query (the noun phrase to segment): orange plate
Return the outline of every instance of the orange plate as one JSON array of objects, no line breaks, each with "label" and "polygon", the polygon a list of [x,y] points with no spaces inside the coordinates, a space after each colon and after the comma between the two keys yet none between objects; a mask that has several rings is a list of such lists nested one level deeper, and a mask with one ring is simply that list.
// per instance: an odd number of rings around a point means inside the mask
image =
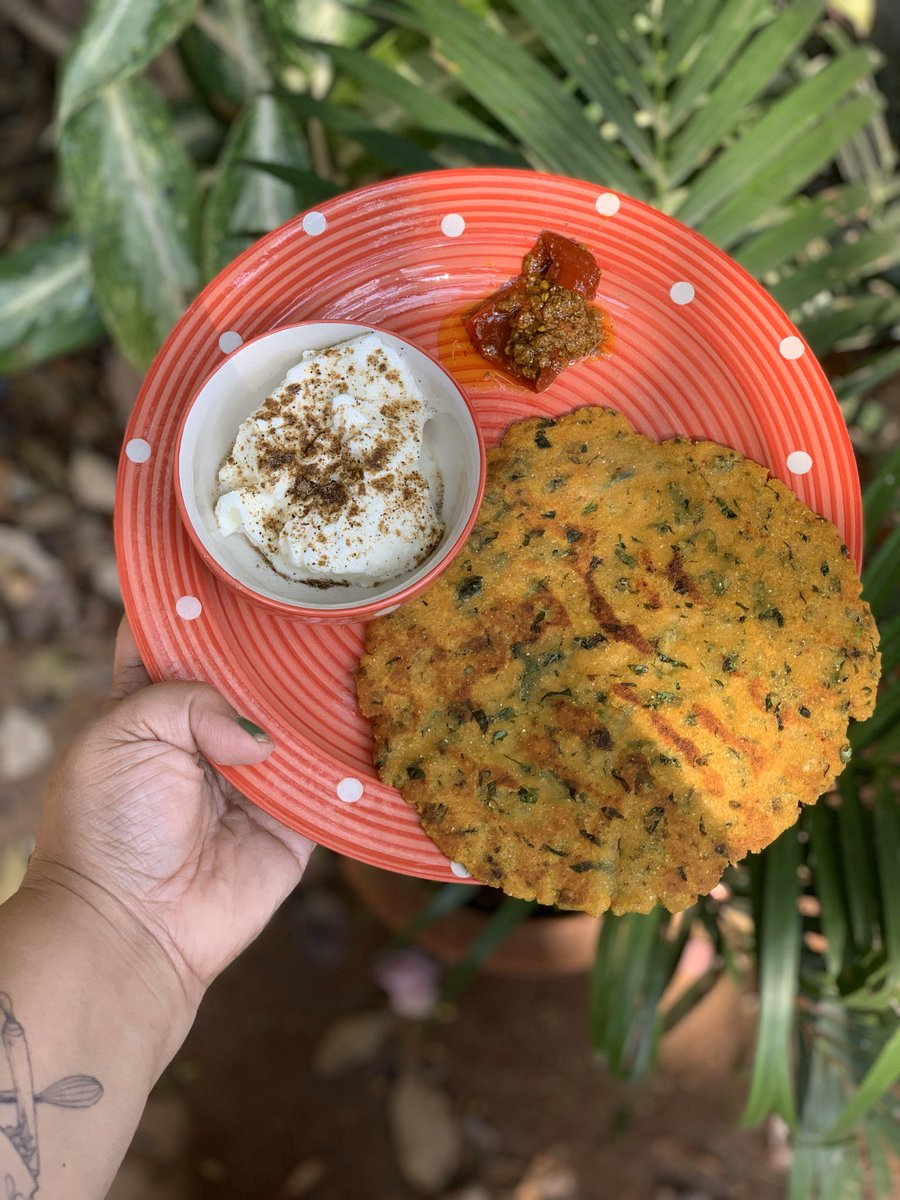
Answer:
[{"label": "orange plate", "polygon": [[[363,643],[363,625],[313,626],[269,616],[222,584],[205,568],[180,523],[172,484],[176,431],[191,396],[226,353],[245,339],[285,323],[324,318],[371,323],[392,331],[440,359],[472,397],[489,446],[515,418],[557,414],[590,402],[620,409],[638,430],[656,439],[678,434],[721,441],[766,466],[812,508],[835,523],[858,562],[861,549],[861,503],[855,462],[847,431],[823,372],[781,309],[740,267],[698,235],[641,203],[585,182],[515,170],[482,169],[439,172],[385,182],[323,203],[256,243],[208,286],[174,329],[149,371],[129,425],[118,476],[116,539],[125,603],[141,652],[153,678],[207,679],[239,710],[272,733],[277,749],[265,766],[223,771],[251,799],[288,825],[341,853],[388,869],[445,881],[458,873],[421,831],[414,812],[374,775],[368,726],[355,707],[353,674]],[[614,322],[614,349],[603,359],[576,364],[539,395],[513,389],[467,347],[457,315],[519,272],[523,256],[544,227],[586,243],[603,268],[598,300]]]}]

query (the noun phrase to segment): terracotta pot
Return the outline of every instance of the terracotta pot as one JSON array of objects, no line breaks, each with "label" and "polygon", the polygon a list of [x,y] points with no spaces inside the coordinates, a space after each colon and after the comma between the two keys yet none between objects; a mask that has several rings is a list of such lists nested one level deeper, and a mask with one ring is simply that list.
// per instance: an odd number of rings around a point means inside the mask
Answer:
[{"label": "terracotta pot", "polygon": [[[500,975],[524,977],[569,975],[588,971],[593,961],[601,920],[582,913],[572,913],[554,917],[542,916],[523,921],[499,944],[483,965],[483,971]],[[340,861],[343,878],[375,915],[394,933],[404,930],[421,911],[435,886],[423,880],[381,870],[343,857]],[[415,941],[450,966],[463,959],[470,944],[483,930],[490,916],[469,907],[462,907],[442,918],[415,936]]]}]

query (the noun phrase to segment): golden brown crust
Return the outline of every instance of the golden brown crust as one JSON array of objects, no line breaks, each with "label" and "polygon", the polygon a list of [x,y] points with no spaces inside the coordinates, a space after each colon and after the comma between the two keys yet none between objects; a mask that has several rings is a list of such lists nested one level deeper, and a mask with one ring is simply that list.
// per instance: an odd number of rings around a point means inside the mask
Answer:
[{"label": "golden brown crust", "polygon": [[357,680],[359,704],[372,721],[379,774],[418,809],[427,835],[477,879],[544,903],[592,911],[647,911],[658,900],[675,911],[716,885],[726,865],[768,844],[832,783],[844,766],[848,718],[871,713],[879,674],[877,632],[852,563],[833,526],[813,513],[762,467],[719,445],[675,439],[658,444],[634,433],[622,415],[587,406],[553,422],[535,419],[514,424],[490,457],[485,501],[469,542],[445,575],[419,599],[370,626]]}]

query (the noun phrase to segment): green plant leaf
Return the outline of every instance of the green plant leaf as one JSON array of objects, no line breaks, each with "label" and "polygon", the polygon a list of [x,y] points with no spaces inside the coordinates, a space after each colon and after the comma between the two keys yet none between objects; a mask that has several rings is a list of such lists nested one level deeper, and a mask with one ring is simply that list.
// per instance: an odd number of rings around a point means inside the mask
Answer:
[{"label": "green plant leaf", "polygon": [[762,169],[713,214],[698,225],[698,230],[717,244],[727,247],[739,240],[748,228],[773,206],[808,184],[811,179],[833,159],[835,153],[851,134],[860,129],[878,108],[879,101],[869,96],[858,96],[846,102],[818,125],[809,130],[778,158]]},{"label": "green plant leaf", "polygon": [[[869,191],[874,212],[878,213],[891,190],[896,187],[897,151],[887,122],[882,114],[877,114],[866,128],[848,142],[838,156],[843,176],[850,181],[862,183]],[[842,53],[852,47],[856,39],[836,19],[823,22],[821,30],[823,39],[833,52]],[[873,92],[878,90],[876,80],[870,79],[863,84],[863,90]],[[879,52],[876,56],[876,69],[884,66],[883,57]]]},{"label": "green plant leaf", "polygon": [[[659,66],[656,53],[646,35],[648,26],[645,21],[642,27],[640,14],[636,15],[631,0],[603,0],[602,14],[606,27],[602,32],[612,73],[626,94],[631,96],[636,106],[648,110],[654,106],[654,91],[648,80],[658,72]],[[597,28],[597,4],[592,0],[581,0],[575,20],[584,24],[586,40],[601,36]]]},{"label": "green plant leaf", "polygon": [[694,105],[729,68],[746,40],[772,12],[769,0],[724,0],[719,6],[712,24],[695,60],[675,86],[669,102],[669,128],[677,128]]},{"label": "green plant leaf", "polygon": [[723,974],[724,965],[714,964],[701,974],[678,998],[662,1015],[662,1033],[667,1033],[678,1025],[711,991]]},{"label": "green plant leaf", "polygon": [[829,972],[834,979],[841,973],[848,942],[848,915],[842,868],[837,850],[838,842],[837,815],[823,797],[803,816],[810,833],[810,854],[815,892],[821,907],[821,931],[827,942],[824,957]]},{"label": "green plant leaf", "polygon": [[900,446],[888,456],[866,488],[863,499],[866,540],[867,546],[871,543],[888,513],[900,505]]},{"label": "green plant leaf", "polygon": [[326,100],[319,100],[307,95],[294,94],[289,96],[289,102],[297,115],[302,118],[317,117],[325,127],[357,143],[379,162],[399,172],[410,173],[439,169],[442,165],[439,160],[408,138],[377,127],[367,120],[365,116],[351,109]]},{"label": "green plant leaf", "polygon": [[[706,168],[693,183],[685,200],[678,211],[679,219],[696,226],[729,201],[740,203],[763,171],[769,179],[773,162],[780,172],[784,160],[790,161],[798,145],[802,142],[807,156],[811,155],[806,136],[809,126],[828,111],[871,71],[871,58],[866,50],[860,49],[833,62],[813,76],[799,83],[780,98],[744,133]],[[874,109],[872,102],[866,101],[863,115],[854,114],[854,121],[841,124],[836,144],[837,148],[866,121]],[[762,212],[799,191],[809,175],[804,171],[799,184],[793,181],[785,188],[773,189]],[[832,137],[825,155],[825,163],[831,158],[835,141]],[[749,217],[742,224],[739,232],[745,231],[750,223]]]},{"label": "green plant leaf", "polygon": [[792,1053],[802,925],[797,905],[799,891],[798,868],[802,857],[796,828],[791,828],[781,835],[754,864],[760,875],[761,895],[756,930],[760,1004],[757,1045],[754,1057],[750,1093],[744,1115],[744,1124],[754,1124],[776,1111],[793,1128],[797,1118],[792,1075]]},{"label": "green plant leaf", "polygon": [[[359,128],[370,117],[370,127],[392,132],[397,118],[384,118],[382,97],[395,104],[416,129],[431,135],[427,140],[438,143],[435,154],[452,159],[454,153],[466,165],[527,166],[524,156],[496,131],[460,106],[454,104],[422,83],[415,82],[372,54],[343,46],[304,41],[303,45],[330,57],[344,79],[352,79],[363,89],[364,111],[356,114]],[[328,103],[334,103],[339,97],[334,90],[329,94]],[[459,165],[453,160],[446,165]]]},{"label": "green plant leaf", "polygon": [[769,289],[778,303],[788,311],[793,311],[822,291],[843,291],[865,277],[888,270],[900,261],[900,239],[893,231],[871,230],[850,241],[843,241],[832,247],[829,252],[799,267],[783,280]]},{"label": "green plant leaf", "polygon": [[342,190],[340,185],[319,176],[311,169],[286,167],[279,164],[263,162],[259,160],[247,159],[246,164],[289,185],[297,199],[297,209],[301,210],[337,195]]},{"label": "green plant leaf", "polygon": [[655,1064],[661,1038],[666,1031],[672,1028],[698,1004],[714,985],[720,971],[718,962],[685,990],[672,1006],[663,1011],[661,1005],[664,994],[675,976],[698,915],[697,904],[680,913],[680,920],[669,915],[647,966],[642,991],[635,1009],[633,1028],[629,1032],[629,1053],[630,1077],[637,1078],[644,1076]]},{"label": "green plant leaf", "polygon": [[801,1126],[795,1135],[788,1200],[853,1200],[860,1195],[858,1188],[861,1175],[859,1157],[855,1143],[836,1146],[822,1145],[822,1134],[840,1110],[844,1100],[844,1081],[819,1030],[815,1028],[810,1053],[810,1071],[804,1098]]},{"label": "green plant leaf", "polygon": [[203,223],[203,263],[207,277],[212,277],[250,244],[240,231],[250,229],[262,233],[275,229],[298,212],[298,199],[291,184],[250,164],[248,160],[307,170],[309,161],[304,132],[289,107],[275,96],[262,93],[249,101],[231,127],[220,157],[217,176],[206,202]]},{"label": "green plant leaf", "polygon": [[206,105],[195,99],[169,102],[169,113],[175,138],[188,158],[199,168],[210,167],[215,164],[221,150],[225,133],[220,122]]},{"label": "green plant leaf", "polygon": [[872,556],[863,574],[863,595],[870,605],[876,617],[880,616],[886,603],[896,597],[900,580],[900,525],[891,531]]},{"label": "green plant leaf", "polygon": [[836,227],[845,223],[851,216],[859,215],[867,203],[866,189],[860,186],[845,186],[830,189],[812,198],[802,196],[793,201],[782,219],[744,241],[733,257],[752,274],[758,277],[788,265],[816,239],[832,235]]},{"label": "green plant leaf", "polygon": [[687,66],[696,56],[708,31],[712,27],[721,5],[721,0],[678,0],[677,3],[666,2],[663,12],[663,30],[667,37],[666,52],[664,63],[668,82],[683,74]]},{"label": "green plant leaf", "polygon": [[888,765],[900,752],[900,721],[892,727],[886,730],[874,746],[871,752],[873,761],[880,765]]},{"label": "green plant leaf", "polygon": [[837,1120],[827,1134],[827,1141],[834,1142],[848,1135],[867,1110],[880,1100],[885,1094],[900,1078],[900,1028],[897,1028],[874,1062]]},{"label": "green plant leaf", "polygon": [[392,101],[412,118],[419,128],[439,133],[455,135],[508,148],[509,144],[496,131],[460,106],[408,78],[370,53],[338,44],[304,41],[304,45],[328,55],[339,70],[356,81],[362,86]]},{"label": "green plant leaf", "polygon": [[432,892],[425,904],[412,920],[392,938],[392,944],[399,945],[413,940],[417,934],[468,903],[473,897],[475,890],[470,884],[447,883],[442,885]]},{"label": "green plant leaf", "polygon": [[[309,47],[315,42],[339,44],[348,47],[358,47],[377,30],[376,23],[367,11],[368,0],[315,0],[314,4],[306,0],[262,0],[261,6],[274,43],[278,46],[282,57],[303,64],[310,56],[304,52],[298,56],[290,52],[293,47]],[[321,80],[310,80],[318,95]]]},{"label": "green plant leaf", "polygon": [[852,991],[841,993],[841,1001],[849,1011],[861,1014],[883,1016],[893,1011],[896,1005],[896,988],[886,986],[887,972],[887,965],[873,966],[869,962],[865,968],[865,973],[861,986]]},{"label": "green plant leaf", "polygon": [[[637,1032],[632,1023],[635,1005],[642,993],[642,988],[650,959],[659,942],[660,931],[668,925],[667,913],[658,906],[647,914],[606,915],[602,924],[592,978],[591,1000],[592,1038],[595,1051],[604,1056],[611,1072],[620,1077],[632,1077],[630,1051],[634,1048],[633,1034]],[[641,1041],[647,1043],[646,1025],[641,1028]],[[647,1054],[640,1054],[645,1061]]]},{"label": "green plant leaf", "polygon": [[214,112],[229,119],[234,116],[238,109],[258,92],[271,90],[273,86],[270,49],[260,17],[259,4],[251,0],[205,0],[196,24],[187,29],[179,43],[179,51],[188,75],[203,99]]},{"label": "green plant leaf", "polygon": [[857,951],[863,951],[872,944],[872,923],[877,909],[872,868],[871,839],[868,832],[865,815],[858,794],[858,782],[856,773],[851,766],[839,778],[838,785],[841,801],[837,811],[839,835],[838,841],[842,860],[851,935]]},{"label": "green plant leaf", "polygon": [[617,84],[616,75],[618,42],[609,36],[609,24],[605,8],[589,0],[555,0],[551,6],[540,0],[513,0],[515,9],[551,51],[572,79],[576,81],[585,94],[599,106],[605,120],[613,122],[618,130],[617,136],[646,174],[653,178],[658,175],[660,165],[647,131],[636,123],[634,100]]},{"label": "green plant leaf", "polygon": [[889,1200],[894,1189],[896,1156],[895,1144],[896,1140],[896,1124],[894,1119],[884,1122],[875,1120],[870,1116],[864,1121],[865,1152],[872,1183],[872,1188],[875,1198],[882,1197]]},{"label": "green plant leaf", "polygon": [[60,148],[64,179],[78,225],[90,256],[96,298],[106,324],[126,354],[138,367],[145,367],[195,293],[199,280],[196,252],[198,215],[197,190],[193,168],[175,141],[163,102],[147,84],[134,79],[105,89],[73,116],[62,132]]},{"label": "green plant leaf", "polygon": [[882,673],[886,677],[900,665],[900,613],[880,628],[881,641],[880,648],[882,659]]},{"label": "green plant leaf", "polygon": [[737,125],[742,108],[760,94],[802,43],[823,10],[823,0],[796,0],[778,15],[746,46],[700,109],[670,142],[668,174],[670,186],[682,182],[717,149]]},{"label": "green plant leaf", "polygon": [[648,192],[639,172],[603,136],[587,117],[578,101],[539,60],[457,3],[436,6],[429,0],[406,0],[401,4],[381,7],[401,22],[435,38],[440,54],[451,62],[454,78],[518,139],[532,164],[556,172],[597,180],[641,198]]},{"label": "green plant leaf", "polygon": [[[592,1042],[596,1052],[603,1055],[611,1072],[620,1077],[634,1079],[643,1076],[654,1063],[661,1035],[667,1027],[666,1016],[658,1010],[661,998],[673,976],[687,940],[696,909],[688,910],[676,929],[669,914],[659,906],[647,914],[606,915],[603,920],[591,984],[591,1016]],[[699,1001],[706,990],[699,988],[690,995],[691,1006]],[[672,1023],[685,1014],[679,1009],[672,1017]]]},{"label": "green plant leaf", "polygon": [[900,346],[894,346],[880,354],[873,355],[865,365],[852,372],[833,381],[834,391],[840,401],[850,404],[856,404],[858,412],[862,400],[887,380],[893,378],[900,369]]},{"label": "green plant leaf", "polygon": [[62,126],[77,109],[106,85],[124,81],[144,70],[170,42],[174,41],[190,22],[200,0],[92,0],[91,6],[63,66],[59,93],[58,120]]},{"label": "green plant leaf", "polygon": [[[850,295],[836,297],[822,310],[809,317],[799,312],[794,314],[798,325],[816,354],[823,355],[836,347],[847,348],[864,348],[878,340],[882,332],[889,329],[900,320],[900,298],[874,294],[860,294],[856,288]],[[846,399],[854,394],[850,388],[840,392]],[[833,381],[836,389],[840,390],[841,379]]]},{"label": "green plant leaf", "polygon": [[30,367],[53,357],[73,351],[100,339],[105,329],[94,301],[88,256],[77,233],[59,231],[53,233],[25,248],[0,256],[0,372],[9,372]]},{"label": "green plant leaf", "polygon": [[888,971],[886,981],[887,987],[900,997],[900,878],[897,871],[897,857],[900,846],[900,805],[893,786],[891,769],[881,772],[878,782],[873,810],[876,854],[880,881],[882,938]]},{"label": "green plant leaf", "polygon": [[451,968],[445,976],[442,991],[445,1000],[455,999],[467,985],[495,949],[508,937],[512,930],[530,915],[536,907],[535,902],[504,896],[499,906],[490,918],[482,932],[469,946],[463,961]]},{"label": "green plant leaf", "polygon": [[874,714],[865,721],[852,724],[849,731],[848,736],[854,755],[859,753],[895,729],[900,719],[900,681],[893,681],[882,687]]}]

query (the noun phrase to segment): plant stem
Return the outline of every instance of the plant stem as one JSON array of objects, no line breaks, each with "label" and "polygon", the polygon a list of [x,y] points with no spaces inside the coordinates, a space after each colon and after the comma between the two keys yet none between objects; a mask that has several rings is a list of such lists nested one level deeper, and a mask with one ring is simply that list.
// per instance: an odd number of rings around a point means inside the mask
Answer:
[{"label": "plant stem", "polygon": [[333,170],[326,132],[320,119],[316,117],[310,117],[307,126],[307,136],[313,170],[320,177],[324,179],[334,179]]}]

